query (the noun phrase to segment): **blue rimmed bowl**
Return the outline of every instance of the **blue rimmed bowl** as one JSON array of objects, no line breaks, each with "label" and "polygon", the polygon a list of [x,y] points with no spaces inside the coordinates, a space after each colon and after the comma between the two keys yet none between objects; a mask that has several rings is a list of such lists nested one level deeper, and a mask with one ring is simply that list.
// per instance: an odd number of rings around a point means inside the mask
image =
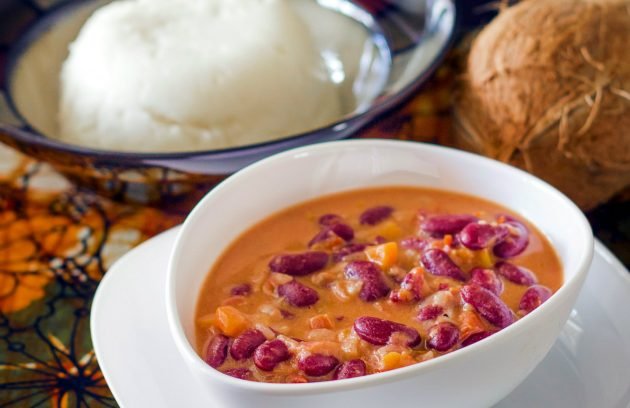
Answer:
[{"label": "blue rimmed bowl", "polygon": [[[15,8],[28,7],[34,12],[28,25],[10,45],[6,57],[3,86],[0,90],[0,141],[34,158],[48,162],[72,180],[110,197],[139,202],[156,202],[180,196],[197,189],[211,186],[237,170],[267,156],[288,149],[309,144],[349,138],[376,117],[399,104],[430,77],[442,60],[454,37],[457,12],[453,0],[400,1],[370,0],[355,1],[341,0],[293,0],[293,4],[312,34],[320,52],[335,56],[344,68],[343,76],[336,80],[346,112],[336,122],[315,130],[269,142],[227,149],[168,153],[143,153],[100,150],[64,143],[52,137],[57,130],[58,78],[68,47],[90,14],[110,0],[67,1],[48,7],[49,1],[14,1]],[[11,19],[9,8],[1,18]],[[322,30],[321,19],[326,21],[326,29]]]}]

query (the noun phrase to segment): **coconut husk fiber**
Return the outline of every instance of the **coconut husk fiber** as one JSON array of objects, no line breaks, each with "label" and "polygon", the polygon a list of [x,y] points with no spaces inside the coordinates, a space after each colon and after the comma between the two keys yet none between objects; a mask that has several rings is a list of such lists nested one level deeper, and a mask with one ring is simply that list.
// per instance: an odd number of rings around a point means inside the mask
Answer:
[{"label": "coconut husk fiber", "polygon": [[468,54],[466,71],[458,83],[454,108],[454,124],[450,144],[516,165],[546,180],[561,190],[585,210],[595,207],[630,185],[630,0],[526,0],[501,12],[475,39]]}]

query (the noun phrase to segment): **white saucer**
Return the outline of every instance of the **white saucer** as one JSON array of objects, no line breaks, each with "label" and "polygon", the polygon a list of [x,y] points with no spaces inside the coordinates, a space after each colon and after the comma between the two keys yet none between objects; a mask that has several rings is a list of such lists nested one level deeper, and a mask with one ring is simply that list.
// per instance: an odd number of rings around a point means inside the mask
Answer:
[{"label": "white saucer", "polygon": [[[111,267],[97,290],[91,311],[91,330],[94,347],[101,369],[118,403],[125,408],[145,407],[160,408],[180,407],[233,408],[220,406],[199,387],[180,358],[168,330],[164,303],[166,266],[178,227],[174,228],[146,242],[127,254]],[[549,354],[527,379],[496,407],[517,407],[630,408],[630,274],[623,266],[601,243],[596,242],[593,264],[587,280],[569,320]]]}]

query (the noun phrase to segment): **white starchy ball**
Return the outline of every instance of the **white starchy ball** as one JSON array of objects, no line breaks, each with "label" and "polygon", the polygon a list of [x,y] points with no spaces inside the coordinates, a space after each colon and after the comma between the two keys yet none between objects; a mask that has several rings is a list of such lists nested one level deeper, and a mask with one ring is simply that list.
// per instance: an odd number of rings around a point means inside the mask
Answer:
[{"label": "white starchy ball", "polygon": [[279,0],[121,0],[104,6],[91,16],[70,48],[70,53],[62,68],[59,119],[59,138],[70,143],[111,150],[158,152],[224,148],[262,142],[306,131],[334,122],[340,115],[340,103],[336,86],[329,79],[322,60],[305,26],[286,2]]}]

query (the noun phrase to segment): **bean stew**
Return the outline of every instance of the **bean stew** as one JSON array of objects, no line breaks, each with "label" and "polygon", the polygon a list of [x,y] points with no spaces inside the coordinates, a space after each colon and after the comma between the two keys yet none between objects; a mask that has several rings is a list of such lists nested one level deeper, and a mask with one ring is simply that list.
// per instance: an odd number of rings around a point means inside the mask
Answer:
[{"label": "bean stew", "polygon": [[197,350],[207,364],[228,375],[245,380],[280,383],[302,383],[358,377],[419,363],[470,345],[507,327],[545,302],[562,285],[562,271],[559,259],[547,239],[524,218],[494,203],[462,194],[410,187],[389,187],[351,191],[323,197],[282,210],[249,229],[231,244],[214,265],[200,292],[196,313]]}]

